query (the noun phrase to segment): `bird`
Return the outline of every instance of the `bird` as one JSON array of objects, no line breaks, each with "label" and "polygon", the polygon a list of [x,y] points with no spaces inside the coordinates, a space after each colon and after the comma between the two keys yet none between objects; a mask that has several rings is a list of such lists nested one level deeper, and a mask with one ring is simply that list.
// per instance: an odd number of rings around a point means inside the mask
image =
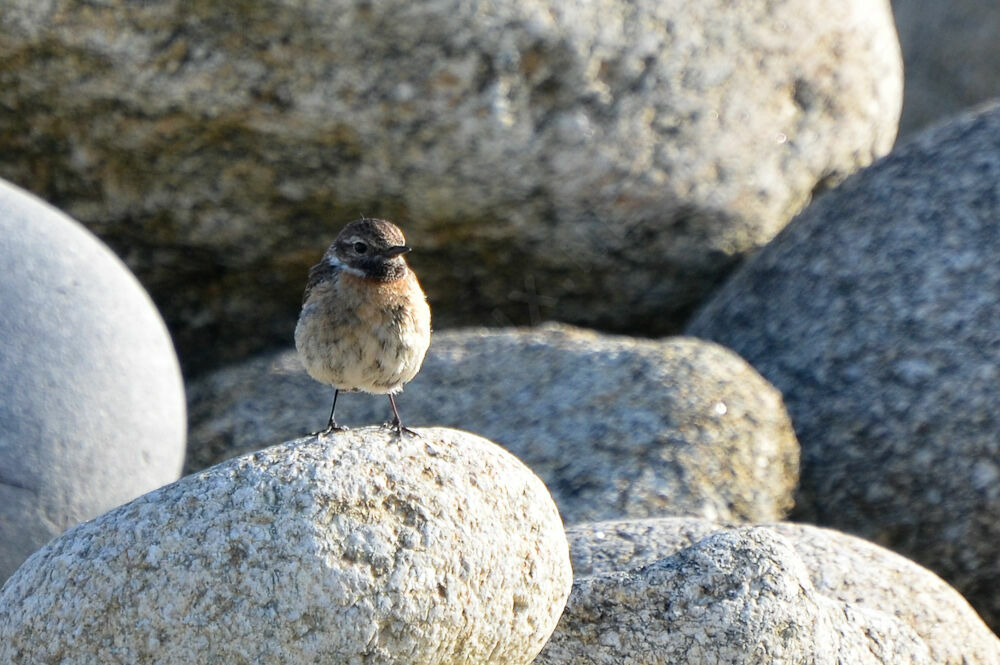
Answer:
[{"label": "bird", "polygon": [[399,434],[418,434],[403,425],[394,397],[419,372],[430,342],[431,315],[425,294],[403,255],[411,251],[400,228],[388,220],[362,217],[349,223],[341,230],[320,261],[310,269],[294,336],[297,352],[307,372],[314,380],[334,387],[333,402],[327,427],[314,435],[326,435],[346,428],[336,422],[335,413],[339,392],[357,392],[388,395],[393,417],[390,426]]}]

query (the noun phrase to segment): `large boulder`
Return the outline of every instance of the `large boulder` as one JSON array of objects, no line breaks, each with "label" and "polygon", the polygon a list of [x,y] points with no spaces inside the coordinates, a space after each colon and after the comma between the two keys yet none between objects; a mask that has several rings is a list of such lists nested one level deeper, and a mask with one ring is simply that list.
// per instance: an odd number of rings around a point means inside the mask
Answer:
[{"label": "large boulder", "polygon": [[1000,302],[1000,105],[934,128],[817,201],[727,283],[696,318],[688,332],[725,344],[747,359],[783,392],[803,450],[801,480],[795,516],[856,533],[901,552],[941,574],[967,596],[991,626],[1000,627],[1000,563],[995,550],[1000,538]]},{"label": "large boulder", "polygon": [[167,329],[145,291],[118,258],[81,225],[27,193],[0,180],[0,350],[0,581],[6,579],[29,554],[69,527],[178,478],[185,454],[186,422],[184,392],[177,360]]},{"label": "large boulder", "polygon": [[508,453],[474,435],[446,429],[423,429],[414,437],[373,429],[291,441],[187,477],[67,532],[31,557],[0,592],[0,662],[16,665],[49,662],[185,665],[192,663],[372,663],[418,665],[446,663],[528,664],[543,645],[562,611],[572,580],[566,541],[557,510],[539,479]]},{"label": "large boulder", "polygon": [[891,0],[904,58],[905,83],[903,108],[900,123],[900,135],[910,135],[934,122],[1000,95],[1000,42],[996,37],[1000,32],[1000,4],[979,0]]},{"label": "large boulder", "polygon": [[122,5],[75,0],[8,0],[0,40],[1,174],[40,193],[84,221],[123,255],[155,295],[175,333],[185,366],[194,370],[245,356],[252,349],[288,340],[307,271],[343,223],[362,214],[385,216],[401,224],[416,250],[412,256],[442,325],[551,318],[617,330],[660,332],[676,330],[694,305],[743,254],[768,241],[814,192],[886,153],[894,141],[901,102],[901,61],[888,0],[786,1],[585,0],[571,3],[536,0],[387,2],[271,0],[235,10],[227,3],[171,1]]},{"label": "large boulder", "polygon": [[[406,424],[440,423],[474,431],[505,446],[545,479],[567,523],[627,516],[694,515],[723,520],[777,520],[788,512],[797,478],[798,447],[779,394],[744,361],[716,344],[681,338],[654,341],[598,334],[566,326],[548,326],[539,329],[461,330],[435,334],[422,371],[396,400]],[[191,386],[191,466],[195,467],[263,445],[267,440],[321,427],[329,411],[332,390],[309,379],[293,352],[271,354],[208,375]],[[391,413],[383,396],[348,394],[338,400],[338,419],[345,424],[385,422]]]},{"label": "large boulder", "polygon": [[934,662],[917,634],[896,617],[843,604],[826,597],[810,582],[808,571],[787,540],[765,528],[750,527],[721,531],[642,568],[577,577],[565,611],[551,640],[536,660],[536,665],[642,665],[723,663],[734,665],[790,665],[802,663],[821,665],[929,665]]},{"label": "large boulder", "polygon": [[[960,595],[927,569],[876,545],[835,531],[799,524],[771,524],[752,529],[738,529],[690,517],[580,524],[567,530],[576,581],[567,612],[537,663],[757,663],[873,663],[932,662],[941,665],[993,665],[1000,662],[1000,642]],[[628,596],[625,587],[643,592]],[[601,607],[597,614],[581,610]],[[837,661],[836,654],[851,656]],[[784,586],[799,583],[799,589]]]}]

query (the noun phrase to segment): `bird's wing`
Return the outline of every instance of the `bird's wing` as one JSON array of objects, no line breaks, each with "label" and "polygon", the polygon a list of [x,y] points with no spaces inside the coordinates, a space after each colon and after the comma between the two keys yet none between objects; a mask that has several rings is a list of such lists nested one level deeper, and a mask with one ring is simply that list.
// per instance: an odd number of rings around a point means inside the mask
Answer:
[{"label": "bird's wing", "polygon": [[325,258],[310,269],[306,286],[303,294],[302,303],[303,305],[307,302],[312,291],[316,286],[327,281],[338,279],[339,275],[340,269],[330,264]]}]

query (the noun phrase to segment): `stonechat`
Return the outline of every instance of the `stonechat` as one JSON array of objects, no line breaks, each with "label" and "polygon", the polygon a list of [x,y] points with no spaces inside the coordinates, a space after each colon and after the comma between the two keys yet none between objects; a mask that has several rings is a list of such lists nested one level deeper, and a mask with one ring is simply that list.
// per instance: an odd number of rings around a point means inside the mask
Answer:
[{"label": "stonechat", "polygon": [[334,419],[338,392],[363,392],[388,395],[393,415],[392,425],[400,435],[404,432],[416,434],[402,425],[394,397],[420,370],[430,339],[430,309],[416,277],[403,256],[410,251],[399,228],[386,220],[362,218],[348,224],[329,247],[320,262],[310,269],[301,311],[295,331],[296,349],[309,375],[319,382],[331,385],[335,390],[329,421],[324,434],[343,429]]}]

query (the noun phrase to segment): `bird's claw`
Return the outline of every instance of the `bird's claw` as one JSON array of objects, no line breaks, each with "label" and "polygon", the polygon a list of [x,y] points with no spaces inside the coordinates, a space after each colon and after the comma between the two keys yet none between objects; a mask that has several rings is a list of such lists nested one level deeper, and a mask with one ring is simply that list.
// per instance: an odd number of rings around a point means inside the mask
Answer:
[{"label": "bird's claw", "polygon": [[395,434],[401,437],[405,433],[421,439],[420,434],[414,430],[402,425],[400,422],[386,422],[381,425],[381,428],[388,428],[394,430]]},{"label": "bird's claw", "polygon": [[331,423],[323,430],[311,433],[311,436],[319,438],[325,438],[335,432],[350,431],[349,427],[338,425],[335,423]]}]

